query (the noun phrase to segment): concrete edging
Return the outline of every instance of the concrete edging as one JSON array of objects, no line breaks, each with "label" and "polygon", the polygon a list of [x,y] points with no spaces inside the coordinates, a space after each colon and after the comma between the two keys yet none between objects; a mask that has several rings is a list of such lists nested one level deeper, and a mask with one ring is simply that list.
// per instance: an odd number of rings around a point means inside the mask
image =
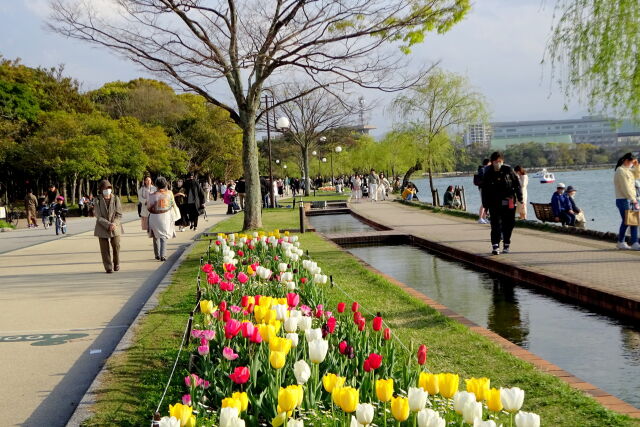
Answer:
[{"label": "concrete edging", "polygon": [[[497,334],[475,323],[463,316],[396,279],[385,274],[366,262],[354,256],[340,246],[340,241],[347,240],[342,238],[332,239],[322,234],[318,233],[324,240],[334,245],[337,249],[354,258],[364,267],[371,272],[382,277],[386,280],[402,289],[409,295],[416,298],[445,316],[465,325],[472,331],[485,337],[512,355],[524,361],[532,364],[541,371],[552,375],[568,384],[575,389],[583,392],[595,400],[604,407],[616,412],[640,419],[640,410],[590,383],[586,382],[533,353],[511,342]],[[404,237],[410,238],[415,236],[397,234],[390,234],[386,238],[395,239]],[[362,239],[358,237],[358,241],[362,243]]]}]

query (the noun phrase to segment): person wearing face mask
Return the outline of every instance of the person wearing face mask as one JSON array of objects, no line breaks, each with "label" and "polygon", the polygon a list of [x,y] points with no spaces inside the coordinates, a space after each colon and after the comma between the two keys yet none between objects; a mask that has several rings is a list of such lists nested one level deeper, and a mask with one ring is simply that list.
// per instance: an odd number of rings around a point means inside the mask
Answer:
[{"label": "person wearing face mask", "polygon": [[98,236],[103,263],[106,273],[112,273],[120,270],[120,239],[122,228],[121,223],[122,211],[121,202],[118,196],[112,193],[112,186],[109,181],[105,179],[99,182],[99,194],[94,205],[94,210],[96,221],[94,236]]},{"label": "person wearing face mask", "polygon": [[485,167],[482,180],[482,204],[489,212],[491,220],[491,234],[492,254],[496,255],[500,253],[500,242],[503,241],[503,253],[509,253],[512,232],[515,224],[516,201],[522,203],[522,192],[519,179],[511,167],[505,164],[502,154],[494,151],[490,157],[491,165]]}]

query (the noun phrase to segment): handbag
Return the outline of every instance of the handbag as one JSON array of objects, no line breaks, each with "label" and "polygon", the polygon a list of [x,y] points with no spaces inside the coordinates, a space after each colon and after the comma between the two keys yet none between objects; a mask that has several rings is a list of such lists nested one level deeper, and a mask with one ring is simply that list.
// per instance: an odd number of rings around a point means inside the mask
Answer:
[{"label": "handbag", "polygon": [[640,224],[640,211],[636,210],[626,210],[625,213],[625,217],[624,224],[628,226],[639,226]]}]

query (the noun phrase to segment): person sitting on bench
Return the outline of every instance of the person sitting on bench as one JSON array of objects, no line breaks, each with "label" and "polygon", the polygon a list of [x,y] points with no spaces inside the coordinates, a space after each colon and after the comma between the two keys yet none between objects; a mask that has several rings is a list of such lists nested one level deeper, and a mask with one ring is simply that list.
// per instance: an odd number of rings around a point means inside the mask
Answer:
[{"label": "person sitting on bench", "polygon": [[575,226],[576,217],[571,205],[565,192],[566,187],[564,183],[558,183],[556,192],[553,193],[551,201],[551,205],[554,215],[556,221],[571,226]]}]

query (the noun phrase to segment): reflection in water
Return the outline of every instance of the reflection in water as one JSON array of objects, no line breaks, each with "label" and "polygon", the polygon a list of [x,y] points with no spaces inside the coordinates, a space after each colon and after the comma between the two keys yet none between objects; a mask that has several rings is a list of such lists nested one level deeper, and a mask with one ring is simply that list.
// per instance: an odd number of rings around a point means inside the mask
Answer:
[{"label": "reflection in water", "polygon": [[562,368],[635,406],[640,408],[640,331],[638,327],[557,299],[534,289],[519,286],[506,279],[469,268],[464,265],[442,259],[424,250],[409,245],[381,246],[348,246],[349,251],[378,269],[454,310],[472,321],[493,331],[507,339],[528,349]]},{"label": "reflection in water", "polygon": [[308,216],[309,222],[318,232],[328,234],[341,233],[360,232],[375,231],[375,229],[357,219],[349,214],[340,214],[336,215],[330,215]]},{"label": "reflection in water", "polygon": [[489,311],[486,327],[512,342],[526,348],[528,345],[527,339],[529,332],[528,319],[522,320],[519,306],[513,283],[501,280],[497,278],[492,278],[492,304]]}]

